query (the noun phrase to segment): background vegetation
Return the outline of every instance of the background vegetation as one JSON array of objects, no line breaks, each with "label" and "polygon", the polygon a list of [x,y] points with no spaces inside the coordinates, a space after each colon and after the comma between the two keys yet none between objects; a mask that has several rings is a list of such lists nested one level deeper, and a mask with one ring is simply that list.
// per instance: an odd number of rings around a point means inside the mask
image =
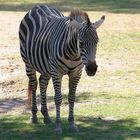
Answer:
[{"label": "background vegetation", "polygon": [[0,1],[1,5],[0,9],[6,11],[4,10],[11,11],[23,11],[27,10],[33,6],[33,5],[38,4],[47,4],[51,6],[55,6],[55,7],[59,8],[64,11],[69,11],[73,7],[79,8],[88,11],[102,11],[122,13],[139,13],[139,9],[140,1],[138,0],[106,0],[86,0],[69,0],[71,1],[63,0],[2,0]]}]

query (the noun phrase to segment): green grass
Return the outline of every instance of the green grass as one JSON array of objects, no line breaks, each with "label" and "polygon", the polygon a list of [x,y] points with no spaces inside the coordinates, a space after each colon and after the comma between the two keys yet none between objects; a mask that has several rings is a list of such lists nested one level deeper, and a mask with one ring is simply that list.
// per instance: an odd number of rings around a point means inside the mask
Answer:
[{"label": "green grass", "polygon": [[[35,125],[29,123],[29,114],[21,115],[20,116],[0,117],[0,133],[1,131],[0,140],[26,140],[30,139],[39,140],[77,140],[132,140],[140,139],[140,132],[139,134],[140,129],[139,125],[140,119],[140,115],[139,106],[140,108],[138,93],[134,96],[129,95],[129,93],[124,93],[124,95],[121,93],[104,93],[81,93],[77,100],[77,104],[75,108],[75,112],[76,122],[80,128],[80,132],[76,134],[68,132],[68,124],[66,115],[67,109],[64,105],[62,108],[62,122],[63,134],[59,137],[55,135],[53,131],[54,127],[54,123],[52,126],[45,126],[42,122],[42,117],[39,112],[39,123]],[[54,110],[52,110],[50,115],[54,116]],[[55,119],[53,116],[53,122]]]},{"label": "green grass", "polygon": [[[71,1],[61,0],[50,0],[46,1],[40,0],[23,0],[25,1],[17,0],[0,0],[0,11],[4,14],[8,13],[4,11],[16,11],[17,16],[19,11],[23,11],[27,10],[37,3],[45,3],[56,6],[63,11],[67,11],[69,11],[73,6],[87,11],[92,21],[104,14],[106,15],[106,20],[103,26],[98,31],[100,40],[99,42],[97,54],[97,62],[99,66],[99,69],[95,77],[87,77],[84,71],[81,80],[78,86],[75,108],[75,117],[76,123],[80,129],[80,133],[75,134],[68,132],[68,123],[67,119],[68,111],[68,103],[67,99],[68,87],[68,78],[64,76],[62,89],[63,101],[61,111],[63,134],[59,137],[54,134],[54,122],[52,126],[45,126],[42,122],[43,118],[39,110],[38,114],[39,122],[37,125],[29,124],[30,113],[25,112],[5,115],[6,116],[0,114],[0,140],[28,140],[32,139],[37,140],[106,140],[140,140],[140,90],[139,86],[140,80],[140,27],[139,29],[140,21],[140,0],[107,0],[109,1],[101,0],[97,1],[91,0],[84,1],[84,0]],[[15,90],[19,90],[19,93],[13,90],[5,95],[0,95],[0,103],[9,102],[9,100],[15,101],[20,99],[23,104],[26,102],[26,94],[20,94],[21,89],[26,88],[27,84],[27,78],[17,75],[16,80],[20,77],[20,81],[16,83]],[[51,81],[48,88],[48,94],[49,98],[48,103],[50,114],[53,119],[53,123],[55,120],[55,108],[53,98],[54,92]],[[17,61],[20,55],[14,54],[9,57],[15,57]],[[8,111],[9,112],[15,108],[11,106]],[[15,14],[15,12],[10,12],[9,15],[11,14]],[[38,91],[38,98],[39,96],[39,89]],[[63,14],[68,14],[67,12]]]},{"label": "green grass", "polygon": [[[27,140],[31,139],[38,140],[78,140],[130,140],[136,140],[140,139],[140,132],[139,134],[140,128],[140,102],[139,104],[140,97],[138,92],[131,91],[115,92],[111,92],[104,91],[100,92],[88,92],[78,93],[76,100],[75,111],[75,117],[76,123],[80,129],[80,132],[75,134],[69,132],[68,127],[68,123],[67,119],[68,109],[67,98],[64,92],[63,99],[63,103],[61,109],[61,116],[63,132],[62,136],[56,136],[53,131],[55,126],[54,123],[50,126],[47,126],[42,123],[43,118],[40,112],[38,111],[39,123],[35,125],[29,123],[30,114],[28,113],[23,114],[19,115],[9,116],[0,116],[0,140]],[[50,110],[50,115],[52,116],[53,122],[55,122],[55,107]],[[49,100],[49,104],[53,104],[53,96]]]}]

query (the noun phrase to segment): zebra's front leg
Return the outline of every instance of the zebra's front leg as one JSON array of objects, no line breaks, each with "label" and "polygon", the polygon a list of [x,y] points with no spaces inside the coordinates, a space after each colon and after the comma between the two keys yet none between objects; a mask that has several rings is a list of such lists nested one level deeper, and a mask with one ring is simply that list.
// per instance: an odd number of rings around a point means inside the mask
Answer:
[{"label": "zebra's front leg", "polygon": [[62,102],[61,87],[62,76],[58,75],[54,75],[53,73],[52,80],[53,78],[53,82],[55,93],[55,97],[54,97],[56,109],[56,120],[55,124],[56,122],[55,130],[54,130],[56,134],[62,134],[61,122],[60,117],[60,107]]},{"label": "zebra's front leg", "polygon": [[75,98],[76,88],[81,76],[81,73],[79,74],[70,73],[69,76],[69,93],[68,97],[69,107],[69,114],[68,119],[70,127],[69,128],[71,132],[79,132],[79,130],[77,126],[75,125],[74,120],[74,106]]},{"label": "zebra's front leg", "polygon": [[42,75],[40,75],[39,82],[41,97],[41,113],[43,114],[44,118],[44,122],[45,124],[49,124],[53,122],[52,121],[50,117],[49,117],[47,105],[46,100],[46,91],[50,78],[50,76]]}]

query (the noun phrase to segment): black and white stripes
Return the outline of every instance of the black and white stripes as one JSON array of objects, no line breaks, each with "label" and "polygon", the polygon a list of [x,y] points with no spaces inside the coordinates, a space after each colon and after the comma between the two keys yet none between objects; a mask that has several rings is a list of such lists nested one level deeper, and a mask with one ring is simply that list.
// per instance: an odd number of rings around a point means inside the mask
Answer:
[{"label": "black and white stripes", "polygon": [[96,53],[96,46],[98,41],[98,37],[96,31],[96,24],[100,25],[104,21],[104,17],[92,24],[89,19],[88,15],[81,11],[72,11],[68,17],[64,17],[57,9],[50,7],[42,5],[43,6],[37,6],[30,10],[25,16],[21,22],[19,30],[20,46],[20,50],[22,58],[25,63],[26,73],[29,79],[29,94],[32,93],[32,97],[31,99],[32,103],[31,107],[32,113],[31,121],[36,124],[37,118],[36,91],[37,85],[36,70],[40,73],[39,83],[41,95],[41,111],[44,117],[44,123],[51,123],[51,120],[49,116],[48,111],[46,100],[46,89],[50,78],[52,78],[55,91],[55,94],[54,98],[56,107],[56,122],[55,133],[61,133],[62,131],[60,124],[60,108],[62,100],[61,89],[61,83],[63,75],[68,74],[69,78],[69,93],[68,97],[69,105],[69,115],[68,119],[70,123],[70,130],[74,131],[78,131],[78,129],[74,123],[74,117],[73,113],[75,97],[76,89],[78,83],[80,79],[83,66],[85,65],[87,74],[92,77],[96,73],[97,67],[95,59]]}]

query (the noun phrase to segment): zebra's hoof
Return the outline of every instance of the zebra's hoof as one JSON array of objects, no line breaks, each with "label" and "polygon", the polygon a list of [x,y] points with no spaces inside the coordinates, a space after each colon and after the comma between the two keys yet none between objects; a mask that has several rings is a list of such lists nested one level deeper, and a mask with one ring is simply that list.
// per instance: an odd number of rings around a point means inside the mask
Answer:
[{"label": "zebra's hoof", "polygon": [[56,135],[61,135],[62,133],[62,128],[60,127],[56,128],[55,127],[54,131]]},{"label": "zebra's hoof", "polygon": [[30,123],[34,124],[38,123],[38,121],[37,117],[31,117],[30,119]]},{"label": "zebra's hoof", "polygon": [[52,121],[50,117],[46,118],[45,117],[43,121],[44,123],[45,124],[52,124]]},{"label": "zebra's hoof", "polygon": [[73,133],[78,133],[79,132],[79,128],[74,124],[71,124],[69,128],[69,131]]}]

